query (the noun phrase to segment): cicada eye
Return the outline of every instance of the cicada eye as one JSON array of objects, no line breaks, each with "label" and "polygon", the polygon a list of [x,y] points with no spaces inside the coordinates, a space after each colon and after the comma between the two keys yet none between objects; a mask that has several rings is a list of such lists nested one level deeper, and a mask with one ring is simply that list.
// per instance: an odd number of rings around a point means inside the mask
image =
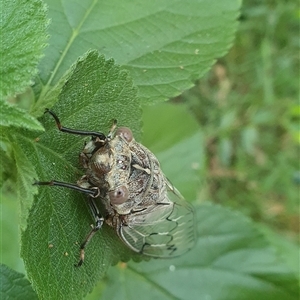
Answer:
[{"label": "cicada eye", "polygon": [[129,194],[128,190],[125,186],[121,186],[113,190],[108,193],[110,200],[111,204],[116,205],[124,203],[128,198]]},{"label": "cicada eye", "polygon": [[119,127],[116,132],[116,135],[122,136],[127,142],[131,142],[133,138],[133,136],[132,132],[129,128],[125,127]]}]

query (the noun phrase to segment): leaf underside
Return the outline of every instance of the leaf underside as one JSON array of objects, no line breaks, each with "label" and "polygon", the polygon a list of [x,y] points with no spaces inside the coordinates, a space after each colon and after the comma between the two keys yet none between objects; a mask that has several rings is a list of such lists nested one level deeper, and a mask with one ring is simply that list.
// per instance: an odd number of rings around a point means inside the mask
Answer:
[{"label": "leaf underside", "polygon": [[299,295],[298,281],[295,274],[281,260],[279,256],[249,220],[242,215],[216,205],[204,204],[197,207],[197,218],[198,242],[195,248],[181,257],[170,260],[152,260],[151,263],[143,262],[137,264],[130,261],[127,265],[119,264],[117,268],[111,268],[108,273],[106,281],[106,288],[102,295],[102,299],[154,299],[193,299],[206,300],[204,299],[235,300],[241,299],[248,300],[255,299],[278,300],[297,300]]},{"label": "leaf underside", "polygon": [[38,298],[32,288],[28,279],[24,278],[24,275],[17,272],[7,267],[6,265],[0,264],[0,278],[1,276],[0,297],[1,299],[32,300],[37,300]]}]

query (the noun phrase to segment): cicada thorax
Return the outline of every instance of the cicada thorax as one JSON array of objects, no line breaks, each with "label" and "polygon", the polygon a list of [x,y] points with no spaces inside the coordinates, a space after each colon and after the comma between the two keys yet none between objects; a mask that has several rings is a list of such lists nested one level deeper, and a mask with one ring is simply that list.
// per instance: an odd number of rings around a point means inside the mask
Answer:
[{"label": "cicada thorax", "polygon": [[94,138],[86,144],[80,155],[80,161],[82,165],[86,170],[86,174],[77,182],[79,186],[90,187],[98,187],[100,192],[100,196],[105,203],[109,211],[112,209],[109,207],[111,199],[112,204],[121,203],[128,199],[128,186],[127,188],[128,175],[130,172],[131,157],[127,142],[122,135],[117,134],[113,137],[110,137],[100,143],[96,138]]},{"label": "cicada thorax", "polygon": [[106,141],[101,145],[97,139],[93,139],[86,144],[80,156],[81,162],[86,171],[86,175],[82,177],[78,184],[87,187],[89,182],[90,186],[95,186],[99,187],[101,197],[104,201],[109,214],[113,215],[125,215],[147,209],[158,201],[163,201],[167,198],[160,196],[166,192],[164,181],[164,177],[160,169],[159,163],[155,156],[145,147],[135,141],[129,128],[121,128],[117,130],[115,135]]}]

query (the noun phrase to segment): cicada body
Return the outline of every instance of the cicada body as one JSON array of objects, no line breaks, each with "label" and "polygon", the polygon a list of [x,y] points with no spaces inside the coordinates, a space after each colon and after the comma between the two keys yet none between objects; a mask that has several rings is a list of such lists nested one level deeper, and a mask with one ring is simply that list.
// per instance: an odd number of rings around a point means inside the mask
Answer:
[{"label": "cicada body", "polygon": [[[81,246],[80,266],[83,262],[84,256],[84,248],[97,230],[101,227],[103,222],[114,228],[119,237],[128,247],[134,251],[148,256],[165,258],[178,256],[191,249],[195,242],[195,220],[193,207],[184,200],[182,196],[163,174],[158,161],[152,152],[135,140],[130,129],[125,127],[118,128],[114,125],[108,135],[89,133],[93,137],[85,146],[80,155],[80,161],[85,171],[85,175],[78,180],[77,185],[68,184],[55,181],[47,182],[51,184],[76,189],[89,195],[89,204],[96,224]],[[89,135],[87,131],[69,129],[61,126],[58,118],[53,112],[47,111],[55,118],[58,128],[62,131],[74,134]],[[101,201],[104,211],[99,211],[97,201]],[[43,181],[36,184],[48,184]]]}]

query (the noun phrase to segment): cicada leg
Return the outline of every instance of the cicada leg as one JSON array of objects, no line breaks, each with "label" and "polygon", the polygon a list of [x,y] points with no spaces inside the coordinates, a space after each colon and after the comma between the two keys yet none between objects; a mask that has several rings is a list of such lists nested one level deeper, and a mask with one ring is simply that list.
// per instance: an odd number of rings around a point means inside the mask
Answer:
[{"label": "cicada leg", "polygon": [[65,132],[71,134],[87,136],[91,136],[98,137],[103,144],[106,142],[106,137],[103,133],[99,132],[89,131],[73,129],[62,126],[60,121],[57,115],[52,111],[46,108],[45,113],[49,113],[54,119],[56,123],[57,127],[60,131]]},{"label": "cicada leg", "polygon": [[88,203],[92,214],[95,221],[95,224],[92,229],[88,234],[85,239],[82,243],[80,247],[80,259],[78,263],[74,265],[77,267],[79,267],[83,264],[84,260],[85,253],[85,249],[87,245],[98,230],[102,227],[104,220],[104,219],[100,213],[95,203],[93,198],[89,198],[89,203]]},{"label": "cicada leg", "polygon": [[92,229],[88,234],[85,239],[82,243],[80,247],[80,259],[78,263],[74,265],[80,267],[81,266],[84,260],[85,250],[85,248],[91,239],[98,230],[102,227],[104,220],[97,207],[93,198],[99,197],[100,191],[98,187],[85,188],[74,184],[72,184],[53,180],[51,181],[46,182],[38,181],[34,182],[34,185],[39,185],[56,186],[63,187],[75,190],[90,195],[88,204],[95,222],[95,224]]},{"label": "cicada leg", "polygon": [[[89,195],[89,206],[95,221],[93,228],[88,234],[83,242],[80,247],[80,260],[76,266],[81,266],[84,260],[85,248],[91,239],[98,230],[102,227],[104,220],[97,207],[93,199],[99,196],[100,192],[99,187],[89,187],[89,184],[85,185],[84,175],[81,180],[78,181],[78,185],[57,181],[54,180],[46,182],[36,181],[33,185],[39,185],[58,186],[67,188],[75,190]],[[78,135],[87,136],[92,136],[92,146],[90,150],[87,154],[90,154],[100,147],[104,146],[112,137],[116,127],[117,121],[114,119],[112,127],[107,137],[103,133],[99,132],[81,130],[73,129],[62,126],[60,121],[57,115],[52,111],[46,108],[45,113],[49,113],[54,119],[57,127],[61,132]],[[82,152],[80,155],[80,160],[84,168],[88,168],[88,157],[86,157],[86,153]]]},{"label": "cicada leg", "polygon": [[96,188],[87,188],[81,187],[77,185],[69,183],[58,181],[53,180],[51,181],[44,182],[40,181],[36,181],[32,184],[35,185],[39,185],[56,186],[63,187],[75,190],[89,195],[94,198],[98,196],[99,194],[99,188],[95,187]]}]

